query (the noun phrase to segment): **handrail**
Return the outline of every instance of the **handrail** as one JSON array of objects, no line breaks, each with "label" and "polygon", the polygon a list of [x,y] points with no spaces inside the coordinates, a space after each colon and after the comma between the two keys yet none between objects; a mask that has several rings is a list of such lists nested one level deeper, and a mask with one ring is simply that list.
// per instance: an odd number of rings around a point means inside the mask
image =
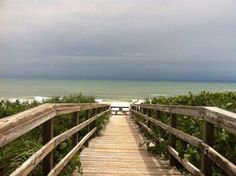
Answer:
[{"label": "handrail", "polygon": [[58,115],[66,114],[97,108],[110,106],[111,105],[103,104],[51,104],[44,104],[34,108],[21,112],[17,114],[0,119],[0,147],[4,146],[5,145],[33,129],[47,121]]},{"label": "handrail", "polygon": [[168,113],[183,115],[187,116],[198,117],[203,119],[221,128],[223,128],[232,133],[236,134],[236,113],[235,113],[221,109],[217,107],[211,107],[197,106],[193,106],[173,105],[162,105],[158,104],[148,105],[143,104],[139,105],[135,104],[132,104],[131,107],[136,107],[148,109],[156,110]]},{"label": "handrail", "polygon": [[[230,161],[220,154],[214,149],[210,146],[213,144],[213,134],[214,124],[218,127],[223,128],[232,133],[236,135],[236,114],[216,107],[190,106],[166,105],[162,105],[158,104],[150,105],[141,104],[141,105],[132,104],[130,109],[131,115],[138,123],[142,127],[149,133],[153,136],[155,135],[150,126],[150,123],[154,124],[160,127],[166,131],[171,134],[170,143],[168,150],[170,154],[170,165],[176,165],[176,160],[185,167],[188,171],[194,175],[211,175],[211,167],[213,162],[223,169],[227,174],[232,175],[236,175],[236,166]],[[181,115],[194,117],[204,121],[204,133],[203,140],[197,138],[177,129],[176,118],[177,118],[176,114]],[[201,170],[197,168],[185,159],[181,158],[176,150],[176,138],[180,139],[196,147],[201,150],[203,155],[202,159]],[[151,117],[151,109],[160,112],[171,113],[171,125],[168,125],[160,121],[158,116],[155,118]],[[137,117],[141,117],[147,121],[147,125],[140,121]],[[157,140],[164,140],[160,136]]]},{"label": "handrail", "polygon": [[[13,176],[23,176],[28,174],[35,168],[37,164],[43,160],[43,170],[44,175],[50,174],[57,175],[62,170],[69,161],[88,139],[95,133],[97,128],[95,126],[90,132],[90,124],[98,118],[103,115],[107,114],[110,110],[110,105],[106,104],[85,103],[81,104],[44,104],[17,114],[0,119],[0,148],[33,129],[43,124],[43,140],[45,145],[41,148],[35,153],[11,174]],[[53,120],[55,116],[65,114],[70,114],[71,112],[73,116],[74,126],[68,130],[61,134],[55,137],[53,135]],[[53,163],[52,165],[53,158],[52,151],[58,144],[71,137],[75,146],[63,159],[64,162],[59,162],[53,170]],[[88,134],[78,143],[78,132],[85,127],[87,127]],[[78,112],[85,111],[86,120],[79,124],[78,121]]]}]

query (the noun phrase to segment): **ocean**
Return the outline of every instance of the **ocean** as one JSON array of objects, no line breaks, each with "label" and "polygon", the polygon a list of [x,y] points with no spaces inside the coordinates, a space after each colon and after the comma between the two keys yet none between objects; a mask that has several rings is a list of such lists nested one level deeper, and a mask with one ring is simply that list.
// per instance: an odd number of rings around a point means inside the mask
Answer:
[{"label": "ocean", "polygon": [[24,79],[0,79],[0,98],[11,98],[28,99],[32,99],[36,96],[43,97],[61,96],[66,95],[77,93],[81,93],[85,95],[93,96],[98,99],[102,99],[106,101],[129,101],[132,99],[141,99],[152,98],[158,96],[174,96],[179,95],[188,94],[188,92],[197,93],[204,91],[216,92],[229,91],[236,91],[236,83],[226,83],[204,82],[176,82],[154,81],[131,81],[93,80],[56,80]]}]

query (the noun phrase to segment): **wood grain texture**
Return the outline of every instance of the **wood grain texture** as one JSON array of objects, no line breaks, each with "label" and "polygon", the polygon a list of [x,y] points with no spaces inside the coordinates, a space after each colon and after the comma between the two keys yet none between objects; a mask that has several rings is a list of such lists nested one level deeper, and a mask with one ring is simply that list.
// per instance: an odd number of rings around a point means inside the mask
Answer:
[{"label": "wood grain texture", "polygon": [[24,176],[28,174],[35,168],[38,163],[42,161],[42,159],[46,156],[59,144],[65,140],[69,138],[80,130],[84,128],[88,125],[94,121],[99,117],[109,112],[109,109],[95,116],[72,128],[57,136],[52,139],[35,153],[19,167],[10,175],[13,176]]},{"label": "wood grain texture", "polygon": [[221,128],[223,128],[230,132],[234,134],[236,134],[236,113],[221,109],[217,107],[213,107],[193,106],[173,105],[160,105],[162,104],[147,105],[143,104],[145,105],[131,105],[131,107],[142,108],[146,108],[150,109],[157,110],[164,112],[194,117],[195,118],[203,118],[209,122]]},{"label": "wood grain texture", "polygon": [[[210,146],[207,144],[202,140],[183,132],[172,127],[163,123],[160,121],[152,118],[140,112],[132,110],[131,108],[131,113],[132,113],[137,116],[140,116],[149,121],[157,125],[168,132],[169,133],[176,136],[176,137],[185,141],[200,149],[203,153],[205,155],[210,158],[213,162],[223,169],[228,175],[232,176],[236,175],[236,165],[235,165]],[[234,117],[230,117],[228,118],[232,118]]]},{"label": "wood grain texture", "polygon": [[180,130],[178,130],[166,124],[165,124],[158,120],[152,118],[139,112],[132,110],[131,111],[131,112],[137,115],[141,116],[145,119],[148,120],[157,125],[168,132],[169,133],[173,135],[174,135],[180,139],[181,139],[191,144],[196,147],[198,147],[198,148],[203,150],[201,145],[202,140],[188,134],[183,132]]},{"label": "wood grain texture", "polygon": [[204,107],[204,119],[209,122],[221,128],[223,128],[230,132],[234,134],[236,134],[236,113],[235,113],[228,111],[215,107]]},{"label": "wood grain texture", "polygon": [[92,130],[86,135],[84,137],[68,154],[52,169],[48,175],[49,176],[55,176],[59,174],[62,170],[68,163],[72,158],[78,151],[89,138],[96,132],[97,128],[96,127]]},{"label": "wood grain texture", "polygon": [[189,172],[195,176],[204,176],[203,172],[202,174],[201,171],[199,169],[192,164],[186,160],[182,158],[179,157],[179,153],[173,148],[170,146],[168,146],[168,150],[171,155],[186,168]]},{"label": "wood grain texture", "polygon": [[0,119],[0,147],[2,147],[12,141],[33,129],[44,123],[54,117],[58,115],[66,114],[94,108],[105,107],[108,109],[110,105],[102,104],[89,103],[77,104],[73,104],[67,103],[69,104],[44,104],[25,111],[21,112],[17,114]]},{"label": "wood grain texture", "polygon": [[[120,176],[143,175],[181,175],[174,167],[169,167],[168,161],[164,161],[159,158],[153,156],[147,152],[143,146],[140,147],[140,145],[143,141],[143,140],[136,126],[130,120],[129,116],[117,115],[116,117],[115,115],[110,118],[110,122],[105,130],[102,134],[91,141],[88,148],[86,148],[82,151],[80,156],[81,160],[83,175],[103,176],[110,175]],[[74,173],[74,176],[81,175],[78,173]]]},{"label": "wood grain texture", "polygon": [[165,112],[184,115],[188,116],[201,117],[202,117],[203,111],[203,107],[199,106],[192,106],[176,105],[167,105],[155,104],[151,105],[145,104],[141,104],[143,105],[131,105],[131,107],[135,107],[146,108],[156,110],[163,112]]}]

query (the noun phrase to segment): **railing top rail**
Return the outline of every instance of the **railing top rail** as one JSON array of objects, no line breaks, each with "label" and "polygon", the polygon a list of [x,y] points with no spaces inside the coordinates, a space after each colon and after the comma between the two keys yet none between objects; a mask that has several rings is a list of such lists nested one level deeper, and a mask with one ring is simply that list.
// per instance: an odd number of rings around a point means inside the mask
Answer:
[{"label": "railing top rail", "polygon": [[65,103],[61,104],[43,104],[25,111],[0,119],[0,147],[1,147],[12,141],[17,138],[35,128],[54,117],[58,115],[67,114],[84,110],[111,106],[108,104],[84,103],[78,104],[73,103],[63,104]]},{"label": "railing top rail", "polygon": [[[167,132],[171,134],[170,139],[170,146],[168,146],[168,150],[170,153],[176,160],[171,159],[172,163],[173,163],[177,160],[189,171],[194,175],[202,175],[203,172],[206,175],[210,175],[211,171],[211,166],[213,162],[223,169],[227,174],[232,176],[236,174],[236,167],[234,163],[230,161],[218,152],[212,147],[214,138],[214,125],[223,128],[232,133],[236,134],[236,113],[235,113],[215,107],[206,107],[182,106],[156,105],[131,105],[131,114],[141,126],[145,129],[152,135],[154,134],[155,141],[156,139],[155,133],[152,131],[150,123],[152,123],[160,127]],[[203,139],[200,139],[182,131],[179,129],[177,127],[176,115],[172,115],[170,119],[170,124],[165,123],[161,121],[157,116],[153,117],[150,110],[156,110],[175,114],[186,115],[194,116],[194,113],[196,114],[200,113],[201,115],[199,119],[204,120],[203,127]],[[176,149],[176,138],[180,139],[184,141],[201,150],[203,155],[202,160],[201,167],[201,171],[179,155]],[[147,122],[143,122],[140,119],[141,116]],[[194,111],[199,111],[201,112],[192,112]],[[136,108],[140,106],[142,108]],[[161,115],[160,113],[155,115]],[[134,117],[137,116],[138,118]]]},{"label": "railing top rail", "polygon": [[153,109],[165,112],[178,114],[185,115],[189,116],[200,117],[202,116],[203,108],[202,106],[191,106],[175,105],[167,105],[155,104],[149,105],[151,104],[133,104],[130,106],[146,108],[151,109]]},{"label": "railing top rail", "polygon": [[150,109],[157,110],[164,112],[177,114],[182,115],[197,117],[201,118],[219,127],[223,128],[232,133],[236,134],[236,113],[221,109],[217,107],[197,106],[191,106],[175,105],[171,105],[151,104],[153,105],[146,104],[142,104],[136,105],[138,104],[133,104],[130,106],[134,107],[138,107]]},{"label": "railing top rail", "polygon": [[[19,167],[10,175],[14,176],[23,175],[27,175],[37,164],[43,160],[43,158],[55,149],[60,143],[69,138],[73,136],[73,135],[87,126],[97,119],[99,117],[103,115],[109,111],[109,109],[107,110],[99,113],[91,117],[85,121],[77,125],[58,135],[54,137],[49,141],[35,153],[31,156]],[[74,155],[82,146],[85,142],[97,129],[97,127],[94,127],[78,144],[74,144],[77,145],[56,165],[54,169],[52,169],[48,175],[58,175],[60,171],[64,168],[65,164],[69,162],[69,161]]]},{"label": "railing top rail", "polygon": [[131,104],[131,106],[146,107],[148,106],[153,107],[151,106],[156,107],[161,107],[159,108],[163,107],[176,108],[180,108],[193,109],[191,108],[198,109],[203,107],[205,106],[196,106],[182,105],[172,105],[158,104]]},{"label": "railing top rail", "polygon": [[[82,110],[84,110],[96,108],[110,106],[109,104],[105,104],[89,103],[61,103],[63,104],[55,103],[46,103],[41,105],[40,105],[24,111],[18,113],[10,116],[5,117],[0,119],[0,132],[2,131],[1,128],[11,121],[11,119],[16,119],[25,117],[39,114],[42,112],[53,110],[56,114],[54,115],[58,115],[70,113]],[[68,110],[67,111],[67,112],[64,111]]]}]

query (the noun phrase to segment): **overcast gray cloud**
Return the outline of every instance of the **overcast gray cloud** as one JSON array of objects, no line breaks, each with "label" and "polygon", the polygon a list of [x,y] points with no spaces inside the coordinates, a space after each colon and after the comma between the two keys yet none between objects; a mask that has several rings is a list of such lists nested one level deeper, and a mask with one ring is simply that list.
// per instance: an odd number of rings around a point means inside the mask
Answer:
[{"label": "overcast gray cloud", "polygon": [[141,79],[164,80],[203,80],[236,81],[236,21],[235,0],[148,0],[127,0],[123,1],[113,0],[26,0],[0,0],[0,77],[58,78],[73,79]]}]

